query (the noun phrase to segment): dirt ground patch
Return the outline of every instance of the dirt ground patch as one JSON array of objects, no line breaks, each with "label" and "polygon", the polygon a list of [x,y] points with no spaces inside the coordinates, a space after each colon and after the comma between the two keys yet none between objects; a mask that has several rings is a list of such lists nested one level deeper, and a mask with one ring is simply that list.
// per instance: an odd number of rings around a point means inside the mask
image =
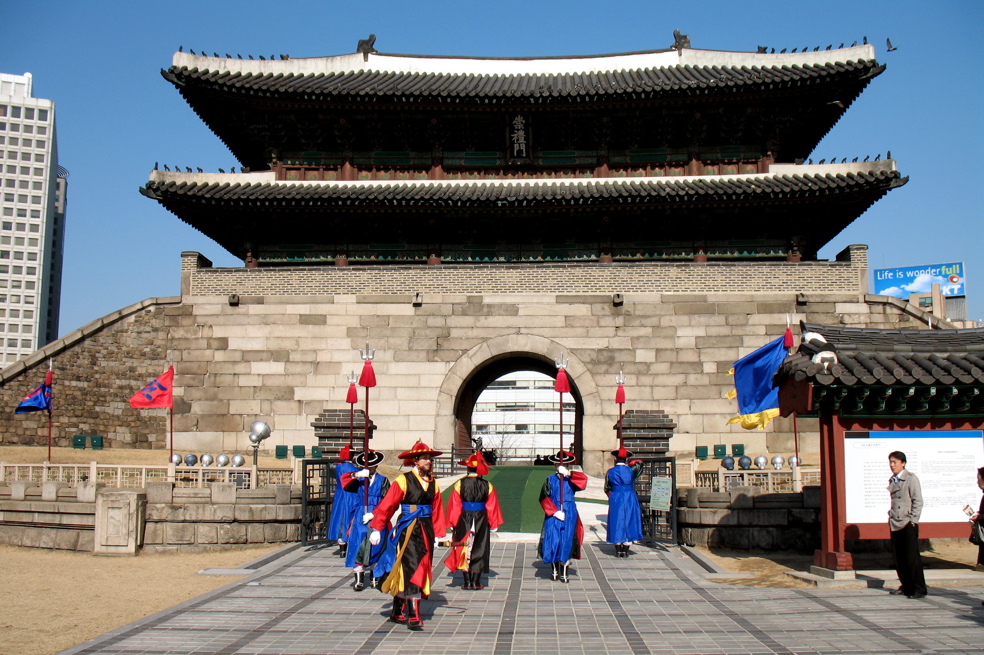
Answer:
[{"label": "dirt ground patch", "polygon": [[[812,555],[804,554],[770,553],[715,549],[699,547],[699,551],[723,570],[730,573],[753,574],[752,578],[716,579],[721,583],[742,586],[788,588],[808,588],[814,586],[806,582],[786,575],[786,571],[808,571],[812,563]],[[944,569],[948,568],[967,569],[976,568],[977,547],[965,541],[953,541],[933,540],[930,550],[922,552],[924,567],[931,569]],[[854,558],[856,570],[894,569],[891,552],[855,554]]]},{"label": "dirt ground patch", "polygon": [[47,655],[55,653],[240,579],[243,576],[199,575],[198,571],[215,568],[237,568],[277,549],[280,545],[266,545],[221,552],[194,554],[142,554],[135,557],[98,557],[91,554],[46,550],[0,545],[0,607],[4,608],[0,624],[0,655]]}]

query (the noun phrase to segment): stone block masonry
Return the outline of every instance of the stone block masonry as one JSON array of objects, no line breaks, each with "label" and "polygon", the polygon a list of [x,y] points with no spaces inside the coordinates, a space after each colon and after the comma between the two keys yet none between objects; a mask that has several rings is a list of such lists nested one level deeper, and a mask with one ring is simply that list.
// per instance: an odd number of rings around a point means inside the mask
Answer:
[{"label": "stone block masonry", "polygon": [[[741,443],[752,453],[792,441],[792,425],[779,419],[765,432],[747,432],[725,423],[736,411],[736,403],[726,399],[734,361],[782,334],[788,320],[876,327],[917,327],[926,323],[921,311],[897,300],[866,295],[866,255],[864,246],[850,246],[836,262],[499,264],[418,266],[277,267],[215,269],[199,253],[182,253],[180,298],[152,299],[94,323],[0,373],[0,406],[13,407],[41,381],[50,359],[55,366],[55,444],[69,446],[73,433],[101,434],[107,447],[167,449],[167,409],[132,410],[127,398],[165,370],[170,359],[175,363],[174,447],[181,452],[249,454],[247,436],[250,423],[264,419],[274,430],[262,448],[321,445],[335,452],[347,434],[347,374],[361,372],[360,348],[371,342],[378,385],[369,392],[374,449],[399,453],[419,440],[448,451],[473,399],[472,382],[510,361],[541,364],[551,371],[561,352],[572,359],[568,370],[578,407],[571,420],[587,472],[602,475],[615,445],[615,374],[625,372],[628,411],[661,412],[676,428],[659,449],[684,454],[701,445]],[[45,445],[48,431],[44,413],[18,415],[0,412],[0,443]],[[801,451],[817,450],[817,436],[800,432]],[[364,411],[365,389],[359,388],[358,410]]]}]

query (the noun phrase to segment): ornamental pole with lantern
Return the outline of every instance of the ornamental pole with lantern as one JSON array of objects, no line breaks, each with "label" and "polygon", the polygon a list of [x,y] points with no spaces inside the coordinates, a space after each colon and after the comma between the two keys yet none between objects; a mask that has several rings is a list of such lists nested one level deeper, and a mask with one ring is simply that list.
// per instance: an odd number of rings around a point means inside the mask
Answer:
[{"label": "ornamental pole with lantern", "polygon": [[[368,456],[370,432],[369,421],[369,388],[376,386],[376,379],[372,364],[375,353],[375,349],[370,350],[368,340],[365,346],[365,350],[360,349],[360,356],[364,363],[362,372],[359,381],[359,385],[366,388],[365,397],[365,426],[363,454],[368,464]],[[364,486],[364,505],[368,514],[369,490],[369,481],[367,476]]]},{"label": "ornamental pole with lantern", "polygon": [[615,396],[615,401],[619,408],[619,417],[617,425],[617,431],[619,451],[623,450],[623,433],[622,429],[623,415],[623,406],[625,402],[625,389],[624,391],[625,378],[621,369],[617,377],[616,375],[617,390]]}]

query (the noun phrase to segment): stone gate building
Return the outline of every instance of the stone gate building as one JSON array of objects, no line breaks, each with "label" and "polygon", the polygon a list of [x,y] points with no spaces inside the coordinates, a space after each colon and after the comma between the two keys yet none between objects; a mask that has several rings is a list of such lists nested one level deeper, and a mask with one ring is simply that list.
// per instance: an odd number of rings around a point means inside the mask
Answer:
[{"label": "stone gate building", "polygon": [[[883,67],[870,46],[796,54],[736,53],[694,50],[682,36],[667,50],[592,57],[541,59],[474,59],[386,55],[364,40],[355,54],[313,59],[231,60],[178,52],[164,75],[241,162],[241,172],[197,173],[154,170],[142,192],[243,259],[243,267],[216,269],[198,252],[181,253],[181,297],[149,300],[85,327],[0,373],[0,399],[9,404],[36,384],[37,371],[55,359],[58,440],[80,430],[103,433],[114,446],[167,447],[165,410],[131,410],[125,400],[175,361],[175,449],[185,452],[245,451],[249,423],[265,419],[275,431],[265,445],[315,445],[314,421],[323,413],[346,410],[347,373],[361,369],[358,349],[369,343],[379,384],[370,393],[375,449],[399,452],[419,439],[447,450],[470,429],[472,407],[484,386],[504,373],[527,369],[556,375],[555,358],[569,355],[576,447],[587,471],[600,474],[615,443],[615,375],[625,372],[628,410],[665,416],[674,428],[666,449],[684,454],[701,445],[742,443],[750,453],[792,451],[792,424],[780,418],[765,432],[748,433],[725,423],[737,410],[727,398],[734,361],[781,334],[789,321],[884,327],[918,327],[927,315],[895,298],[868,296],[866,246],[850,246],[833,262],[816,260],[818,250],[880,197],[905,183],[893,160],[813,164],[805,158]],[[40,442],[46,433],[40,416],[0,418],[6,442]],[[800,420],[801,449],[816,450],[816,424]]]}]

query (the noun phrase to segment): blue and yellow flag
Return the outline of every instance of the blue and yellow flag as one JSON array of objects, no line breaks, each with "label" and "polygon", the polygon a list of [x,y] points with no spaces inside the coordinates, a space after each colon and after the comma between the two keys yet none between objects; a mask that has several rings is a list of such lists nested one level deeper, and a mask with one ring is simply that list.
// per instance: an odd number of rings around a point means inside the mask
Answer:
[{"label": "blue and yellow flag", "polygon": [[773,387],[772,378],[788,354],[782,336],[737,361],[734,365],[735,390],[728,397],[737,396],[739,415],[728,420],[728,424],[738,423],[745,429],[762,429],[779,414],[778,388]]}]

